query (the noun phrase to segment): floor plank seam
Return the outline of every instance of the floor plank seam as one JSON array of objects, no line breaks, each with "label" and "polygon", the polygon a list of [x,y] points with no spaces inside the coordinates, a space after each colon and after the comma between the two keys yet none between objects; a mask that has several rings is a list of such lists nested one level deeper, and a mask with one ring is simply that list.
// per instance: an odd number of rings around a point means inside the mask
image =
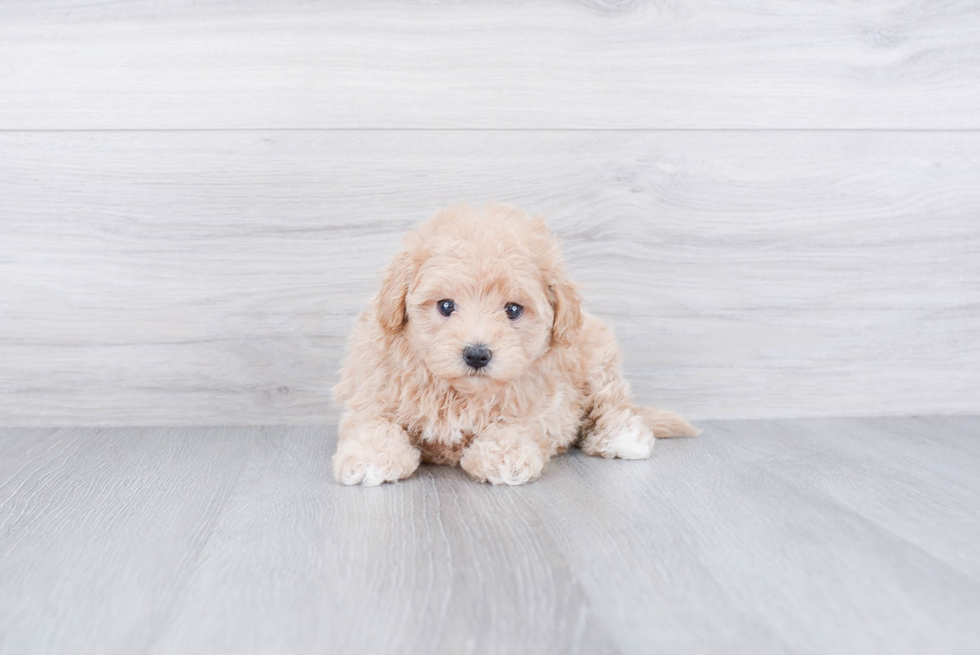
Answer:
[{"label": "floor plank seam", "polygon": [[144,646],[144,653],[151,655],[156,651],[168,630],[172,629],[182,609],[182,600],[186,598],[188,590],[202,568],[203,557],[209,544],[212,540],[218,529],[238,488],[240,479],[254,453],[250,449],[242,461],[235,476],[235,480],[230,486],[221,507],[216,511],[206,536],[201,540],[200,544],[190,558],[191,562],[180,586],[169,606],[171,610],[166,613],[166,617],[156,629],[154,635]]}]

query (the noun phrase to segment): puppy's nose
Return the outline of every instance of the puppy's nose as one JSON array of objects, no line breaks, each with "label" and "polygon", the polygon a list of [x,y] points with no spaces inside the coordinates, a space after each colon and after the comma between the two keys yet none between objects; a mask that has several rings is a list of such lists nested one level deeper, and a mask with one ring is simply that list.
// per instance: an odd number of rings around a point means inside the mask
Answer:
[{"label": "puppy's nose", "polygon": [[492,354],[490,350],[484,345],[472,345],[463,349],[463,358],[467,365],[474,369],[480,369],[486,366],[490,361]]}]

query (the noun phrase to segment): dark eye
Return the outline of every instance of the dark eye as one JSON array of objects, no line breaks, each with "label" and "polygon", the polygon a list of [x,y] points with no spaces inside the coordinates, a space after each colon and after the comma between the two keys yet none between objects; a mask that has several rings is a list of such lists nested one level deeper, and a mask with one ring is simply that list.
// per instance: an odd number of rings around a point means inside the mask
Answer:
[{"label": "dark eye", "polygon": [[522,316],[524,309],[521,305],[514,303],[510,303],[505,306],[505,312],[507,316],[510,320],[517,320]]},{"label": "dark eye", "polygon": [[453,300],[449,299],[444,299],[437,302],[437,306],[438,310],[442,315],[447,317],[451,315],[455,310],[456,306]]}]

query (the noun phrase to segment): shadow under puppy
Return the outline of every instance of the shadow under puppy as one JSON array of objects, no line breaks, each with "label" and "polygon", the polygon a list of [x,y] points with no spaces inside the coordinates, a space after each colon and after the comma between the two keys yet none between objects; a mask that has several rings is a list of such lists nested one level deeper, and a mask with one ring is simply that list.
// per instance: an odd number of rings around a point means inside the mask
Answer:
[{"label": "shadow under puppy", "polygon": [[636,406],[620,370],[621,353],[613,335],[605,325],[583,309],[575,285],[568,279],[557,243],[542,218],[531,218],[511,206],[493,205],[479,212],[456,206],[439,212],[405,237],[405,246],[388,268],[380,290],[357,321],[334,395],[343,412],[333,468],[336,479],[345,484],[376,485],[409,477],[422,462],[459,465],[475,479],[496,484],[523,484],[539,477],[550,457],[576,444],[589,455],[637,460],[651,455],[655,437],[694,436],[698,431],[673,412]]}]

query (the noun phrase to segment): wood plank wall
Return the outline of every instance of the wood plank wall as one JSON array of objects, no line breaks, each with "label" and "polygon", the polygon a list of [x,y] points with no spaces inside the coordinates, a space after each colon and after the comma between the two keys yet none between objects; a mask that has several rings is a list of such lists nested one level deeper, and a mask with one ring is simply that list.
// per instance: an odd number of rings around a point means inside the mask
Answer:
[{"label": "wood plank wall", "polygon": [[785,3],[773,1],[575,2],[337,2],[269,1],[88,3],[80,0],[10,0],[0,9],[0,425],[326,424],[335,419],[329,396],[347,330],[407,227],[451,201],[507,201],[549,217],[594,311],[608,318],[620,336],[638,397],[703,418],[980,413],[980,5],[974,2]]}]

